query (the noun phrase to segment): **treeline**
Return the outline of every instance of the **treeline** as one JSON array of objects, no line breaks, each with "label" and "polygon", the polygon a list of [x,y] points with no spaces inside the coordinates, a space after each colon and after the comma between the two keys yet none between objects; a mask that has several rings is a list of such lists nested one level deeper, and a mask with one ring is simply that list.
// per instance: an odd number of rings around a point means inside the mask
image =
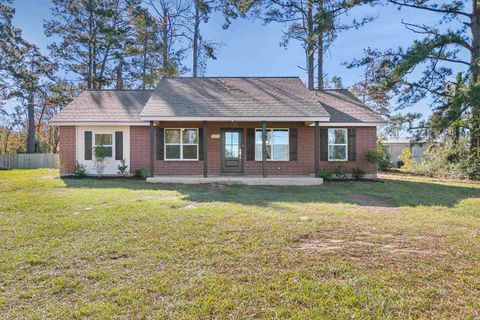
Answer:
[{"label": "treeline", "polygon": [[[198,77],[205,74],[209,60],[216,59],[221,46],[215,39],[207,39],[202,32],[204,24],[212,23],[211,15],[223,16],[222,27],[226,29],[237,19],[255,19],[267,24],[276,23],[283,32],[281,45],[286,47],[292,41],[300,42],[306,64],[301,67],[307,76],[307,85],[310,90],[320,90],[327,86],[343,87],[340,76],[328,76],[324,69],[324,56],[334,43],[339,33],[357,29],[374,20],[376,15],[359,17],[351,14],[356,7],[391,6],[409,12],[412,21],[402,21],[406,30],[416,37],[410,46],[382,51],[374,48],[375,39],[366,44],[365,55],[347,63],[348,68],[363,68],[364,76],[350,89],[367,104],[391,121],[387,131],[393,134],[401,128],[428,139],[442,140],[456,146],[462,140],[468,151],[469,164],[480,166],[480,46],[480,1],[388,0],[51,0],[51,19],[44,22],[44,31],[48,41],[48,53],[41,52],[36,45],[25,40],[20,30],[11,22],[15,13],[12,0],[0,0],[0,102],[0,152],[48,152],[57,150],[58,132],[48,127],[48,121],[82,89],[152,89],[162,76],[178,76],[188,73]],[[417,114],[400,115],[395,111],[412,106],[425,98],[429,100],[434,116],[419,122]],[[425,13],[438,15],[437,23],[428,25],[418,20]]]}]

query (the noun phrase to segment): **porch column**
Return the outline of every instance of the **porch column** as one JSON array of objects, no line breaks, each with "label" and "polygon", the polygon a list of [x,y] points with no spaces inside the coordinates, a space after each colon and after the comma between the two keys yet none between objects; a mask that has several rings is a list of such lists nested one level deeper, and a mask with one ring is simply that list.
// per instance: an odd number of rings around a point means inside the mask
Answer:
[{"label": "porch column", "polygon": [[203,176],[206,178],[208,175],[208,131],[207,133],[208,128],[207,121],[204,121],[203,124]]},{"label": "porch column", "polygon": [[155,157],[154,138],[154,131],[155,133],[154,126],[154,121],[150,121],[150,171],[150,177],[154,177],[154,161]]},{"label": "porch column", "polygon": [[319,154],[319,122],[317,121],[315,121],[314,140],[314,149],[315,173],[315,177],[317,177],[318,178],[320,174],[319,169],[320,169]]},{"label": "porch column", "polygon": [[266,121],[262,121],[262,166],[263,176],[264,178],[267,177],[266,163],[267,157],[266,141],[267,139],[266,125]]}]

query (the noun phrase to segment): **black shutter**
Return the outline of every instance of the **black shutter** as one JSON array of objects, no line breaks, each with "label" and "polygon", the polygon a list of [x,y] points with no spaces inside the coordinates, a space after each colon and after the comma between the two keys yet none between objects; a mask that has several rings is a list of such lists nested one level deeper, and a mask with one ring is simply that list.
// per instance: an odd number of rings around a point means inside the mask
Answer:
[{"label": "black shutter", "polygon": [[123,160],[123,132],[121,131],[116,131],[115,134],[115,160]]},{"label": "black shutter", "polygon": [[320,161],[328,161],[328,129],[326,128],[320,128]]},{"label": "black shutter", "polygon": [[255,159],[255,129],[253,128],[248,128],[247,131],[247,160],[250,161],[254,161]]},{"label": "black shutter", "polygon": [[164,129],[162,128],[157,128],[156,135],[156,160],[164,160]]},{"label": "black shutter", "polygon": [[92,160],[92,132],[90,131],[85,131],[84,134],[84,154],[85,160]]},{"label": "black shutter", "polygon": [[355,128],[352,128],[348,129],[348,161],[356,161],[356,130]]},{"label": "black shutter", "polygon": [[203,155],[204,141],[203,143],[204,137],[204,132],[203,128],[199,128],[198,131],[198,137],[199,141],[198,148],[199,146],[198,155],[198,159],[201,161],[203,161]]},{"label": "black shutter", "polygon": [[289,160],[292,161],[296,161],[297,159],[297,131],[299,131],[295,128],[291,128],[290,130],[289,128]]}]

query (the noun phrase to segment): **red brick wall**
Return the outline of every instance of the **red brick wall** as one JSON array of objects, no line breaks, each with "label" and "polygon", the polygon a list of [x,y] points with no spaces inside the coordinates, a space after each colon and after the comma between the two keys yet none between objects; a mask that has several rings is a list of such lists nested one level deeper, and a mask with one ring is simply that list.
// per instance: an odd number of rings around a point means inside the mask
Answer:
[{"label": "red brick wall", "polygon": [[74,173],[76,160],[76,126],[59,126],[59,145],[60,167],[60,174],[70,174]]},{"label": "red brick wall", "polygon": [[[273,175],[297,175],[314,174],[314,127],[305,127],[304,123],[267,123],[268,128],[298,128],[297,161],[267,161],[267,173]],[[242,128],[244,149],[243,155],[244,161],[244,175],[262,175],[262,161],[246,161],[246,128],[261,128],[261,123],[208,122],[208,174],[213,175],[220,175],[221,171],[220,139],[212,139],[211,134],[220,134],[221,128]],[[354,167],[360,168],[367,173],[375,173],[375,167],[366,162],[363,154],[366,149],[374,149],[376,144],[376,127],[357,127],[356,135],[357,161],[341,162],[321,162],[321,167],[336,168],[339,164],[343,165],[349,174]],[[149,168],[149,127],[131,127],[131,166],[131,170],[143,168]],[[190,174],[203,174],[203,161],[161,161],[155,160],[155,175]],[[199,122],[190,122],[186,123],[176,122],[163,122],[158,125],[163,128],[198,128],[203,125]]]}]

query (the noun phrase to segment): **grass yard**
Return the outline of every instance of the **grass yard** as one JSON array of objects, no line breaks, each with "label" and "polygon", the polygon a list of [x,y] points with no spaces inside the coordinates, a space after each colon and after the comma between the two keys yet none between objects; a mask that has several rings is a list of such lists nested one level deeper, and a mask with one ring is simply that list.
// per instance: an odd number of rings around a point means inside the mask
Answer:
[{"label": "grass yard", "polygon": [[390,175],[382,176],[384,183],[360,182],[328,183],[320,187],[277,187],[152,185],[138,180],[60,179],[55,170],[0,171],[0,319],[84,318],[211,319],[291,318],[296,319],[378,319],[419,318],[480,319],[480,184],[449,183],[425,178]]}]

